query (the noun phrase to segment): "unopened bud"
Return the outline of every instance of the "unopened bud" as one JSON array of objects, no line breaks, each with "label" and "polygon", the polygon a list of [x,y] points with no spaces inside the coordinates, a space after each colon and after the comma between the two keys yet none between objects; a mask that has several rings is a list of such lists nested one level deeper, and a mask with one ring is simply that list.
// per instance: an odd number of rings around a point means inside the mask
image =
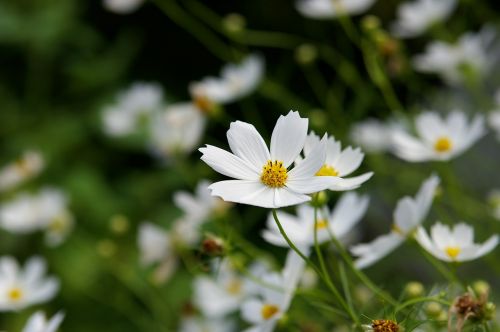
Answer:
[{"label": "unopened bud", "polygon": [[472,288],[477,296],[485,295],[489,293],[490,289],[490,286],[486,281],[482,280],[478,280],[473,283]]},{"label": "unopened bud", "polygon": [[121,235],[127,232],[129,228],[129,221],[127,217],[123,215],[119,214],[117,214],[112,217],[110,221],[110,228],[113,233],[119,235]]},{"label": "unopened bud", "polygon": [[367,32],[371,32],[380,28],[381,25],[380,20],[379,18],[373,15],[368,15],[363,18],[361,22],[362,28]]},{"label": "unopened bud", "polygon": [[408,283],[405,288],[405,292],[408,297],[413,298],[419,297],[423,295],[425,290],[423,284],[419,282],[415,281]]},{"label": "unopened bud", "polygon": [[441,314],[443,312],[441,304],[440,304],[436,302],[429,302],[425,307],[425,311],[427,315],[434,318],[438,318]]},{"label": "unopened bud", "polygon": [[327,203],[328,201],[328,195],[324,190],[313,195],[311,202],[311,205],[315,207],[321,207]]},{"label": "unopened bud", "polygon": [[211,234],[208,234],[204,240],[203,240],[201,245],[202,247],[202,252],[207,255],[212,257],[223,256],[225,252],[225,247],[224,242],[222,239]]},{"label": "unopened bud", "polygon": [[223,22],[224,29],[228,32],[233,34],[237,34],[242,32],[245,29],[246,25],[246,21],[245,17],[240,14],[236,13],[231,13],[224,17]]},{"label": "unopened bud", "polygon": [[295,51],[295,58],[297,62],[298,63],[302,65],[308,65],[312,63],[316,60],[318,55],[318,51],[316,47],[314,45],[310,44],[303,44],[299,46],[298,46]]}]

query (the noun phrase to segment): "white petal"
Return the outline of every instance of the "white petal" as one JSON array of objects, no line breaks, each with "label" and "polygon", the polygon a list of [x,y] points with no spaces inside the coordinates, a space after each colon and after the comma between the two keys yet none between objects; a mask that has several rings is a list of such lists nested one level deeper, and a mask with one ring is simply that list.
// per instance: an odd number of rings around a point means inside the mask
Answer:
[{"label": "white petal", "polygon": [[419,227],[415,235],[415,238],[420,245],[428,252],[432,255],[439,259],[446,261],[451,261],[450,257],[446,255],[443,251],[436,247],[435,244],[427,234],[427,232],[421,227]]},{"label": "white petal", "polygon": [[229,177],[244,180],[254,180],[259,178],[261,169],[256,169],[253,165],[249,164],[240,158],[224,150],[210,145],[209,145],[198,150],[204,154],[201,159],[216,171]]},{"label": "white petal", "polygon": [[436,191],[437,187],[440,183],[440,179],[435,175],[431,175],[422,185],[417,194],[415,199],[416,209],[416,213],[420,224],[427,215],[432,204]]},{"label": "white petal", "polygon": [[309,179],[314,176],[320,169],[324,165],[326,157],[326,140],[324,136],[323,138],[302,161],[289,172],[288,173],[289,177],[289,181],[293,179]]},{"label": "white petal", "polygon": [[419,223],[417,219],[415,208],[415,204],[413,200],[409,197],[405,197],[399,200],[393,214],[394,223],[404,234],[401,235],[405,236],[409,234]]},{"label": "white petal", "polygon": [[287,181],[287,187],[293,191],[302,194],[310,194],[325,190],[339,183],[340,178],[329,176],[313,176],[315,177],[300,179],[291,179]]},{"label": "white petal", "polygon": [[339,173],[338,175],[342,177],[351,173],[359,167],[365,155],[362,153],[360,148],[353,149],[350,146],[342,151],[338,159],[333,166]]},{"label": "white petal", "polygon": [[311,197],[295,191],[285,187],[277,189],[274,189],[274,204],[273,208],[277,208],[295,205],[303,203],[311,200]]},{"label": "white petal", "polygon": [[261,311],[263,304],[262,302],[256,299],[249,299],[242,304],[241,311],[242,318],[246,321],[255,324],[257,324],[263,321]]},{"label": "white petal", "polygon": [[499,239],[498,235],[493,235],[483,244],[480,247],[475,257],[476,258],[480,257],[489,253],[498,245]]},{"label": "white petal", "polygon": [[291,111],[285,116],[280,116],[274,128],[271,139],[270,151],[271,159],[274,160],[282,161],[285,167],[290,166],[293,161],[298,157],[304,146],[307,133],[308,123],[308,119],[300,117],[298,112]]},{"label": "white petal", "polygon": [[353,228],[355,224],[359,222],[366,211],[368,207],[369,199],[366,195],[361,196],[355,193],[352,192],[342,195],[340,199],[336,204],[331,219],[328,221],[333,234],[340,239],[347,234]]},{"label": "white petal", "polygon": [[213,183],[209,188],[214,196],[220,197],[225,201],[245,204],[263,207],[266,208],[276,208],[275,201],[275,189],[266,186],[259,181],[230,180]]},{"label": "white petal", "polygon": [[335,182],[329,188],[330,190],[335,191],[343,191],[355,189],[368,180],[373,176],[373,172],[369,172],[358,176],[349,178],[345,178],[335,177]]},{"label": "white petal", "polygon": [[360,256],[355,262],[355,266],[360,269],[363,269],[373,264],[381,259],[387,255],[391,252],[404,241],[404,238],[392,232],[385,235],[380,236],[371,242],[366,244],[360,244],[352,247],[351,252],[356,256]]},{"label": "white petal", "polygon": [[228,141],[231,149],[234,154],[252,165],[257,169],[261,169],[270,159],[270,155],[267,147],[263,139],[253,125],[241,121],[231,122],[230,128],[227,133]]}]

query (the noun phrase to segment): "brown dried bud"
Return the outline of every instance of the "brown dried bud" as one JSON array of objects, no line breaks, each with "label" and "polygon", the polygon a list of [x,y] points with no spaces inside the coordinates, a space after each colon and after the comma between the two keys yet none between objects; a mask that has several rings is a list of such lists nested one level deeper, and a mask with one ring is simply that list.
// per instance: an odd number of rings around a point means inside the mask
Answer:
[{"label": "brown dried bud", "polygon": [[221,256],[223,255],[225,251],[225,247],[224,242],[223,240],[213,235],[208,234],[206,237],[202,242],[201,246],[202,248],[201,249],[203,253],[209,256]]},{"label": "brown dried bud", "polygon": [[396,332],[400,331],[400,327],[399,326],[395,321],[389,320],[373,320],[371,325],[372,331],[377,332]]}]

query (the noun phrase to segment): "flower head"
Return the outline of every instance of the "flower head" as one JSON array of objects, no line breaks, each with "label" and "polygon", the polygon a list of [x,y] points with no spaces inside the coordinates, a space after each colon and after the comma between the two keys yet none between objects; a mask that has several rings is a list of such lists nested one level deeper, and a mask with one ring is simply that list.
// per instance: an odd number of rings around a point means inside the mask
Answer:
[{"label": "flower head", "polygon": [[339,177],[325,176],[314,176],[324,164],[326,156],[326,138],[317,144],[304,160],[292,169],[288,169],[299,155],[304,146],[307,134],[308,120],[300,117],[298,113],[291,111],[285,116],[280,116],[273,131],[269,150],[255,127],[245,122],[237,121],[232,123],[227,133],[228,141],[233,154],[211,145],[198,149],[203,153],[201,159],[219,173],[237,179],[213,183],[209,188],[214,196],[218,196],[227,201],[240,203],[270,208],[276,208],[298,204],[311,200],[310,194],[326,189],[340,182]]},{"label": "flower head", "polygon": [[359,244],[352,247],[351,252],[358,257],[354,264],[359,268],[364,268],[373,264],[390,253],[410,236],[425,219],[432,203],[436,189],[439,183],[439,178],[433,175],[422,184],[420,189],[415,198],[406,196],[399,200],[393,215],[394,223],[389,234],[380,236],[371,242],[366,244]]},{"label": "flower head", "polygon": [[[280,222],[287,231],[287,235],[293,243],[302,247],[310,247],[314,245],[314,233],[317,232],[317,237],[319,244],[329,240],[331,232],[337,238],[342,240],[361,219],[367,209],[369,200],[367,196],[361,196],[355,193],[346,193],[340,199],[334,209],[330,211],[327,207],[318,211],[318,218],[315,230],[314,208],[306,203],[297,207],[297,216],[291,215],[287,213],[279,211],[277,212]],[[288,244],[282,236],[271,214],[267,221],[267,227],[262,234],[265,240],[273,244],[284,247],[288,247]]]},{"label": "flower head", "polygon": [[396,36],[404,38],[409,38],[418,36],[434,24],[445,20],[453,11],[456,5],[456,0],[413,0],[415,1],[402,3],[398,9],[398,19],[393,26],[393,31]]},{"label": "flower head", "polygon": [[460,223],[451,228],[447,225],[442,224],[438,222],[431,229],[431,236],[429,237],[425,230],[421,226],[416,233],[416,239],[422,247],[438,259],[449,262],[459,262],[473,260],[489,253],[495,248],[499,240],[498,235],[493,235],[484,244],[477,244],[473,242],[474,234],[473,228],[464,223]]},{"label": "flower head", "polygon": [[133,12],[139,8],[142,5],[145,0],[103,0],[103,4],[104,8],[116,14],[129,14]]},{"label": "flower head", "polygon": [[398,157],[411,162],[420,162],[433,160],[442,161],[447,161],[461,154],[469,148],[485,134],[484,118],[478,115],[470,123],[467,119],[464,113],[455,111],[449,114],[446,119],[442,119],[436,112],[426,112],[419,115],[416,119],[416,129],[419,137],[417,138],[400,129],[394,129],[393,134],[394,152]]},{"label": "flower head", "polygon": [[[339,191],[354,189],[358,187],[373,175],[372,171],[355,177],[345,178],[359,167],[365,155],[362,153],[360,148],[353,148],[349,146],[344,149],[341,148],[341,143],[337,141],[330,135],[327,140],[327,146],[325,162],[315,175],[320,176],[332,176],[337,178],[334,184],[329,188],[330,190]],[[307,157],[311,151],[313,151],[317,145],[321,144],[320,138],[313,131],[307,136],[304,148],[304,156]]]},{"label": "flower head", "polygon": [[350,132],[350,138],[355,144],[360,146],[368,153],[376,153],[388,151],[392,146],[391,133],[391,126],[384,123],[376,119],[370,119],[354,124]]},{"label": "flower head", "polygon": [[22,331],[23,332],[56,332],[58,328],[62,322],[64,318],[64,314],[61,312],[59,312],[55,315],[49,320],[48,320],[43,312],[37,310],[30,318]]},{"label": "flower head", "polygon": [[46,265],[45,261],[38,257],[31,258],[26,264],[24,269],[20,268],[17,262],[14,258],[7,256],[0,257],[0,311],[14,311],[23,309],[32,305],[46,302],[54,297],[59,288],[59,283],[57,279],[53,277],[45,277]]},{"label": "flower head", "polygon": [[220,77],[208,77],[198,82],[194,82],[190,84],[189,89],[194,101],[202,110],[206,110],[207,106],[210,107],[210,103],[223,104],[231,103],[248,95],[254,91],[262,79],[264,72],[264,62],[262,58],[256,55],[250,55],[243,60],[240,64],[227,64],[221,71]]},{"label": "flower head", "polygon": [[25,151],[23,155],[16,160],[8,164],[0,169],[0,192],[9,190],[39,174],[43,170],[45,162],[42,155],[37,151]]},{"label": "flower head", "polygon": [[305,17],[316,19],[329,19],[344,15],[355,15],[363,13],[371,7],[376,0],[298,0],[296,4],[297,10]]}]

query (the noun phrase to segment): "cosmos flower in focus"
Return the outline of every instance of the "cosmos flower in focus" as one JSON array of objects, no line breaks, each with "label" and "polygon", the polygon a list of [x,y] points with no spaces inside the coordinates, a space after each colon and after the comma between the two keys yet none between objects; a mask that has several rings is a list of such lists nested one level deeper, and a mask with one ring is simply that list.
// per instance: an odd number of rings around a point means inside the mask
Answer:
[{"label": "cosmos flower in focus", "polygon": [[254,126],[240,121],[232,122],[227,134],[228,140],[232,153],[210,145],[199,149],[203,153],[201,159],[219,173],[237,179],[217,182],[208,187],[213,195],[218,196],[227,201],[269,208],[276,208],[299,204],[311,200],[310,194],[330,188],[344,180],[333,176],[315,176],[325,163],[327,143],[326,138],[320,141],[296,167],[288,169],[299,155],[303,148],[306,140],[308,124],[308,120],[299,116],[298,112],[291,111],[285,116],[280,116],[273,131],[269,151],[263,139]]},{"label": "cosmos flower in focus", "polygon": [[[257,293],[243,302],[241,309],[241,314],[243,319],[253,325],[244,332],[269,332],[273,331],[279,319],[288,311],[296,289],[304,271],[305,265],[305,261],[292,250],[290,250],[287,256],[284,268],[281,273],[267,273],[260,277],[262,281],[261,286],[257,288]],[[307,248],[303,253],[308,254]]]},{"label": "cosmos flower in focus", "polygon": [[68,201],[66,195],[60,190],[53,188],[45,188],[36,194],[20,193],[11,200],[0,205],[0,227],[10,232],[20,234],[26,234],[41,230],[45,231],[46,243],[53,246],[60,244],[67,236],[73,227],[74,222],[72,214],[68,210]]},{"label": "cosmos flower in focus", "polygon": [[205,129],[206,123],[206,117],[192,102],[182,102],[169,105],[165,110],[155,113],[150,124],[150,142],[152,150],[157,154],[164,157],[170,157],[179,154],[185,154],[191,152],[197,147]]},{"label": "cosmos flower in focus", "polygon": [[37,151],[25,151],[21,157],[0,169],[0,192],[7,191],[36,176],[43,170],[45,163],[42,155]]},{"label": "cosmos flower in focus", "polygon": [[30,306],[47,302],[54,297],[59,288],[59,281],[53,277],[46,277],[46,264],[44,260],[38,257],[33,257],[26,262],[24,269],[20,267],[14,258],[8,256],[4,256],[0,258],[0,311],[14,311],[21,310]]},{"label": "cosmos flower in focus", "polygon": [[163,94],[162,89],[158,84],[138,82],[134,84],[126,90],[121,92],[117,97],[113,105],[106,107],[103,112],[103,116],[104,130],[109,136],[118,137],[129,135],[135,132],[139,129],[141,122],[147,122],[153,113],[161,109],[163,101]]},{"label": "cosmos flower in focus", "polygon": [[371,242],[366,244],[359,244],[352,247],[351,250],[352,254],[358,257],[355,263],[356,267],[362,269],[373,264],[386,256],[405,241],[425,219],[430,209],[439,181],[438,176],[432,175],[422,185],[417,194],[414,198],[406,196],[399,200],[393,215],[394,223],[390,233],[385,235],[380,236]]},{"label": "cosmos flower in focus", "polygon": [[296,4],[296,8],[303,16],[314,19],[329,19],[344,15],[356,15],[361,14],[368,10],[376,0],[299,0]]},{"label": "cosmos flower in focus", "polygon": [[456,5],[456,0],[415,0],[413,1],[404,3],[399,6],[397,11],[398,17],[397,21],[393,24],[392,29],[395,36],[402,38],[412,38],[420,35],[436,23],[444,21],[450,16]]},{"label": "cosmos flower in focus", "polygon": [[499,240],[498,235],[492,235],[484,244],[478,244],[474,243],[474,231],[472,227],[464,223],[455,224],[453,228],[438,222],[431,227],[431,236],[421,227],[419,227],[415,237],[419,244],[427,251],[438,259],[448,262],[462,262],[476,259],[489,253],[497,246]]},{"label": "cosmos flower in focus", "polygon": [[[357,188],[363,183],[370,179],[374,172],[370,172],[354,177],[345,178],[358,168],[364,158],[364,154],[362,153],[360,148],[353,148],[349,146],[342,150],[340,142],[335,140],[333,136],[329,136],[327,140],[327,145],[326,158],[325,162],[321,168],[316,174],[318,176],[331,176],[336,177],[335,184],[328,188],[331,190],[338,191],[350,190]],[[320,138],[313,131],[307,136],[304,148],[304,156],[307,157],[321,142]],[[300,165],[301,158],[298,158],[298,164]]]},{"label": "cosmos flower in focus", "polygon": [[21,332],[56,332],[62,322],[64,318],[64,314],[61,312],[59,312],[50,319],[48,320],[44,313],[40,311],[37,311],[30,317],[27,323]]},{"label": "cosmos flower in focus", "polygon": [[368,153],[379,153],[389,151],[392,146],[391,126],[376,119],[370,118],[368,119],[354,124],[351,129],[350,134],[351,140],[357,145],[361,147]]},{"label": "cosmos flower in focus", "polygon": [[211,104],[220,105],[230,103],[243,98],[252,93],[257,87],[261,81],[264,74],[264,61],[260,56],[254,55],[249,55],[240,64],[229,64],[223,67],[219,77],[207,77],[198,82],[190,83],[189,90],[196,106],[203,111],[210,112],[211,108],[215,106]]},{"label": "cosmos flower in focus", "polygon": [[103,0],[103,7],[109,11],[114,13],[117,14],[129,14],[135,11],[143,4],[145,0]]},{"label": "cosmos flower in focus", "polygon": [[415,124],[416,130],[419,137],[414,137],[402,129],[397,129],[393,130],[393,135],[394,153],[400,158],[410,162],[437,161],[447,161],[461,154],[468,149],[485,134],[484,118],[480,115],[475,116],[470,122],[463,112],[453,111],[443,120],[437,112],[425,112],[416,117]]},{"label": "cosmos flower in focus", "polygon": [[424,54],[416,56],[413,60],[414,68],[418,71],[426,73],[434,73],[439,75],[448,83],[454,85],[462,83],[470,78],[475,79],[483,77],[488,74],[494,65],[495,57],[495,53],[490,50],[497,33],[492,27],[485,27],[478,34],[468,33],[464,35],[454,44],[439,41],[435,41],[428,45]]},{"label": "cosmos flower in focus", "polygon": [[[318,220],[316,225],[317,239],[320,244],[330,239],[330,232],[338,239],[345,237],[360,220],[366,211],[369,200],[367,196],[361,196],[355,193],[346,193],[338,201],[334,209],[330,211],[327,206],[318,210]],[[308,204],[303,204],[297,207],[297,216],[291,215],[285,212],[278,211],[277,215],[288,236],[293,243],[302,247],[310,247],[314,245],[315,220],[314,219],[314,208]],[[267,227],[262,234],[265,240],[272,244],[284,247],[288,247],[287,243],[280,232],[271,214],[267,221]]]}]

